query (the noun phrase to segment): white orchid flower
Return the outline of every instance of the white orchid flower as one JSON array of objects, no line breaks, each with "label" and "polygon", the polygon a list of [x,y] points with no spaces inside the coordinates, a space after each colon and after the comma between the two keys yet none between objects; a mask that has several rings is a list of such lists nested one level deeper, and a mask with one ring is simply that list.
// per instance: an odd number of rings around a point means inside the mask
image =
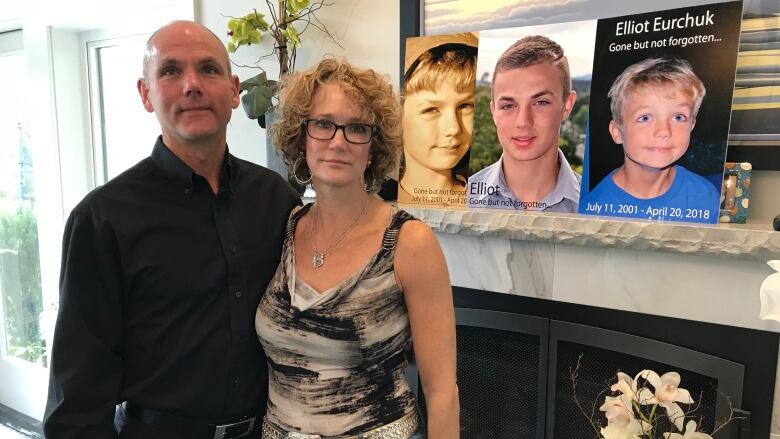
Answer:
[{"label": "white orchid flower", "polygon": [[633,418],[634,420],[633,412],[630,406],[626,406],[625,402],[619,397],[606,396],[604,404],[599,409],[604,412],[609,425],[628,426]]},{"label": "white orchid flower", "polygon": [[600,432],[603,439],[640,439],[640,436],[631,432],[627,428],[614,425],[609,425],[606,427],[602,428]]},{"label": "white orchid flower", "polygon": [[651,370],[643,370],[636,376],[635,381],[640,377],[644,378],[656,389],[654,394],[645,388],[641,389],[638,396],[640,404],[659,404],[666,410],[667,416],[674,424],[679,431],[683,431],[683,426],[685,413],[677,403],[692,404],[694,402],[688,390],[678,387],[681,381],[680,373],[674,372],[669,372],[659,377],[657,373]]},{"label": "white orchid flower", "polygon": [[616,435],[618,430],[623,430],[632,437],[640,435],[643,433],[644,424],[639,421],[635,418],[630,399],[627,403],[625,396],[623,395],[617,397],[606,396],[604,404],[600,408],[605,414],[611,434]]},{"label": "white orchid flower", "polygon": [[685,434],[673,433],[664,433],[665,439],[713,439],[711,435],[696,431],[697,425],[695,421],[691,420],[685,425]]},{"label": "white orchid flower", "polygon": [[633,413],[632,409],[633,403],[637,398],[636,392],[637,390],[635,381],[631,379],[631,377],[622,372],[617,373],[618,381],[609,388],[613,392],[620,392],[619,398],[627,408],[629,412]]},{"label": "white orchid flower", "polygon": [[620,391],[624,395],[631,399],[635,398],[636,389],[636,385],[635,381],[631,379],[628,375],[622,372],[618,372],[617,375],[618,379],[617,383],[611,386],[610,389],[612,391]]}]

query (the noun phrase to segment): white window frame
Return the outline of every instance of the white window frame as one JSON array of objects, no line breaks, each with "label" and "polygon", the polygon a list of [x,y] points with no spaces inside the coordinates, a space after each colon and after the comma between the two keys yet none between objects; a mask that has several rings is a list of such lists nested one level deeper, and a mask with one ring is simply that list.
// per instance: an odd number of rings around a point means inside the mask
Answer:
[{"label": "white window frame", "polygon": [[[131,43],[146,42],[150,35],[149,33],[126,36],[105,38],[105,32],[98,31],[81,34],[84,45],[87,62],[87,78],[89,101],[89,112],[91,124],[92,168],[95,186],[106,183],[108,179],[108,169],[105,132],[104,127],[104,113],[102,104],[103,86],[101,79],[101,69],[99,55],[99,51],[104,48]],[[151,144],[153,138],[147,141]],[[138,60],[140,66],[141,59]]]}]

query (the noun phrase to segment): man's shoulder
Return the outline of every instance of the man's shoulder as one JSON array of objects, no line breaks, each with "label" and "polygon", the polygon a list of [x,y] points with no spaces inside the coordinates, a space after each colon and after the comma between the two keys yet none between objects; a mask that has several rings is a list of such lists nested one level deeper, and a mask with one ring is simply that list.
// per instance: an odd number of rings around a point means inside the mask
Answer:
[{"label": "man's shoulder", "polygon": [[245,192],[251,192],[261,198],[282,198],[294,204],[300,204],[300,196],[284,178],[276,172],[260,165],[231,155],[231,161],[233,165],[237,167],[241,181],[238,186]]},{"label": "man's shoulder", "polygon": [[236,166],[247,175],[254,178],[258,178],[276,184],[287,184],[282,177],[278,173],[256,163],[236,157],[231,154],[231,163]]},{"label": "man's shoulder", "polygon": [[[155,173],[156,169],[151,158],[147,157],[102,185],[98,186],[85,195],[83,199],[78,203],[74,209],[75,211],[98,208],[106,203],[119,198],[127,198],[128,194],[142,190],[143,187],[150,187],[150,177]],[[138,195],[130,198],[138,199],[143,197],[139,192]]]}]

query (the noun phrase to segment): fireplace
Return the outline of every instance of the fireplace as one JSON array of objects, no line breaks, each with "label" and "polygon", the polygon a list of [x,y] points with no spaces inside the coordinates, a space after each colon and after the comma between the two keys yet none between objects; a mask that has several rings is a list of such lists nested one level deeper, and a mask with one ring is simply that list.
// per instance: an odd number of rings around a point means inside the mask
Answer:
[{"label": "fireplace", "polygon": [[[695,420],[706,431],[712,431],[715,421],[728,416],[731,405],[742,418],[716,434],[715,439],[766,439],[769,435],[779,338],[779,334],[690,321],[455,287],[458,346],[458,379],[461,401],[461,437],[471,439],[494,438],[550,439],[595,438],[597,434],[572,399],[571,370],[578,365],[577,398],[589,412],[595,408],[595,418],[604,422],[603,414],[597,410],[618,370],[633,376],[642,369],[652,369],[660,374],[676,370],[682,377],[681,387],[688,389],[696,402]],[[415,370],[410,369],[415,389],[420,385]],[[426,406],[420,396],[422,411]]]}]

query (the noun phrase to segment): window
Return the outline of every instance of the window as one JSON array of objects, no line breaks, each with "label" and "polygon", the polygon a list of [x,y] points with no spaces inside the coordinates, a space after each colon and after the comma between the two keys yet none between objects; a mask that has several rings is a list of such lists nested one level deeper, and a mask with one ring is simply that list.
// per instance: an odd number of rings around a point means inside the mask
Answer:
[{"label": "window", "polygon": [[[21,86],[0,87],[0,297],[0,315],[2,319],[0,353],[4,357],[9,357],[46,366],[46,358],[39,316],[43,312],[36,209],[36,196],[34,186],[34,166],[30,144],[29,125],[25,110],[27,98],[26,88]],[[26,71],[23,51],[10,48],[12,39],[21,47],[21,31],[0,35],[6,42],[6,50],[0,53],[0,82],[4,84],[23,84]]]},{"label": "window", "polygon": [[94,148],[95,178],[96,183],[101,184],[116,176],[149,155],[153,141],[161,131],[154,115],[146,112],[142,106],[135,83],[142,74],[141,61],[148,34],[136,37],[118,38],[87,43],[90,73],[89,74],[92,126],[92,136]]}]

